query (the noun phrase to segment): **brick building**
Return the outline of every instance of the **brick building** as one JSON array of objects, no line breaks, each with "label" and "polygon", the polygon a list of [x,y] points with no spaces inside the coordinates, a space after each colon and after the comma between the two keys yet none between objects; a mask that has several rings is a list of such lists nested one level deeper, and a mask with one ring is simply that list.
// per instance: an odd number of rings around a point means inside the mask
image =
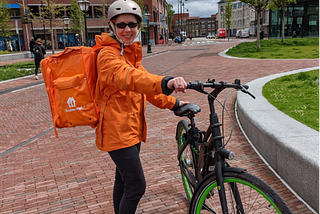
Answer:
[{"label": "brick building", "polygon": [[[6,38],[15,45],[18,42],[21,46],[23,50],[29,50],[29,43],[31,37],[40,38],[47,43],[47,48],[51,49],[51,34],[49,31],[49,21],[47,18],[44,26],[40,19],[34,19],[29,23],[23,24],[23,16],[28,14],[29,10],[38,15],[41,14],[42,2],[41,0],[7,0],[11,16],[10,23],[12,27],[11,31],[13,34],[12,38]],[[150,13],[151,15],[149,23],[150,40],[153,45],[155,43],[160,34],[165,34],[168,29],[167,22],[167,4],[166,0],[143,0],[144,10]],[[90,0],[90,5],[87,16],[88,41],[94,41],[95,35],[100,34],[103,32],[108,32],[107,20],[106,19],[108,6],[115,0]],[[66,9],[53,19],[53,31],[55,46],[57,48],[62,48],[68,39],[71,46],[74,44],[74,40],[75,32],[70,31],[69,26],[66,26],[63,20],[67,17],[70,18],[69,10],[71,4],[71,0],[53,0],[53,2],[64,5]],[[141,32],[141,39],[145,45],[147,37],[146,32]],[[5,50],[4,38],[0,36],[0,49]],[[83,43],[86,39],[84,30],[82,30],[81,37]],[[107,9],[102,10],[103,6]],[[106,11],[103,15],[102,11]],[[146,22],[144,18],[145,24],[146,26]]]}]

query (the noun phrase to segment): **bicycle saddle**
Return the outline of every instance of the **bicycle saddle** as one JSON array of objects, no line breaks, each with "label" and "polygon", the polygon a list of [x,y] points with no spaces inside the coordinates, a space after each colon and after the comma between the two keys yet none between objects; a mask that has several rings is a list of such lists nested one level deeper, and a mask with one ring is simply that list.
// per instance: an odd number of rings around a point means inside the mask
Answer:
[{"label": "bicycle saddle", "polygon": [[192,115],[196,114],[201,111],[200,107],[196,104],[192,103],[189,103],[189,104],[182,106],[176,109],[174,112],[175,115],[178,116],[182,117],[183,116],[188,116],[190,114],[194,114]]}]

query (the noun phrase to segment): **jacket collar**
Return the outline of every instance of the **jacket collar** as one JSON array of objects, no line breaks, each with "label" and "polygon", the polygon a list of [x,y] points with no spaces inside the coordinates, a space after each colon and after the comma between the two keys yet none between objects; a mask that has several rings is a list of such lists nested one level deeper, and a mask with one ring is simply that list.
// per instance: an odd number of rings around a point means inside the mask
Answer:
[{"label": "jacket collar", "polygon": [[[103,33],[100,35],[96,35],[95,38],[96,43],[97,47],[106,46],[111,46],[116,48],[120,51],[121,51],[121,47],[119,42],[114,39],[115,38],[110,37],[108,33]],[[137,42],[135,42],[130,45],[125,45],[124,48],[124,52],[128,52],[129,53],[133,52],[133,50],[139,50],[141,47],[141,42],[139,41]]]}]

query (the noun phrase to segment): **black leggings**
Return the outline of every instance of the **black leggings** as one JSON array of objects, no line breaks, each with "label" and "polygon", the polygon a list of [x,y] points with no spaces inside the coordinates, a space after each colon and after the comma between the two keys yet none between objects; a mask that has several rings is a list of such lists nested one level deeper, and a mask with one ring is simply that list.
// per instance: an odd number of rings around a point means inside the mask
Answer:
[{"label": "black leggings", "polygon": [[140,150],[141,142],[131,147],[113,151],[109,152],[112,159],[116,165],[116,172],[113,193],[113,199],[114,209],[116,214],[134,214],[136,210],[138,204],[146,189],[146,184],[144,174],[140,160],[139,154]]},{"label": "black leggings", "polygon": [[40,63],[42,59],[41,58],[39,59],[40,58],[36,58],[34,59],[36,68],[35,69],[35,75],[38,75],[38,70],[40,66]]}]

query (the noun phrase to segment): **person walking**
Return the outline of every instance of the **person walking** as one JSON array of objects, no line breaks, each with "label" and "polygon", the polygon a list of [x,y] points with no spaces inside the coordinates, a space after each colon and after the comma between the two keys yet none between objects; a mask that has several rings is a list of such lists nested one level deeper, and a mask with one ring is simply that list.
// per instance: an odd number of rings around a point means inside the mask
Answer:
[{"label": "person walking", "polygon": [[35,72],[35,78],[36,80],[40,79],[38,77],[38,68],[39,70],[41,60],[44,59],[44,56],[46,53],[44,46],[42,44],[41,38],[38,38],[36,41],[35,45],[33,47],[32,51],[34,55],[35,67],[36,65]]},{"label": "person walking", "polygon": [[96,131],[96,145],[98,149],[109,153],[116,166],[115,178],[113,190],[113,203],[115,214],[134,214],[138,204],[146,189],[146,184],[143,170],[139,155],[141,146],[141,142],[146,142],[146,136],[147,130],[145,114],[146,100],[158,108],[174,110],[180,106],[187,104],[188,102],[180,101],[169,95],[173,92],[186,92],[186,81],[181,77],[160,76],[148,73],[146,69],[142,66],[142,50],[140,41],[132,42],[139,34],[142,22],[142,14],[139,5],[133,1],[129,0],[117,0],[111,4],[108,10],[108,21],[110,33],[103,33],[95,37],[97,47],[101,47],[97,60],[97,70],[96,97],[98,105],[100,109],[100,119]]},{"label": "person walking", "polygon": [[31,54],[31,58],[34,58],[33,49],[34,46],[36,42],[35,41],[34,37],[32,37],[29,43],[29,46]]},{"label": "person walking", "polygon": [[80,46],[80,43],[79,34],[76,34],[75,37],[75,44],[76,46]]}]

